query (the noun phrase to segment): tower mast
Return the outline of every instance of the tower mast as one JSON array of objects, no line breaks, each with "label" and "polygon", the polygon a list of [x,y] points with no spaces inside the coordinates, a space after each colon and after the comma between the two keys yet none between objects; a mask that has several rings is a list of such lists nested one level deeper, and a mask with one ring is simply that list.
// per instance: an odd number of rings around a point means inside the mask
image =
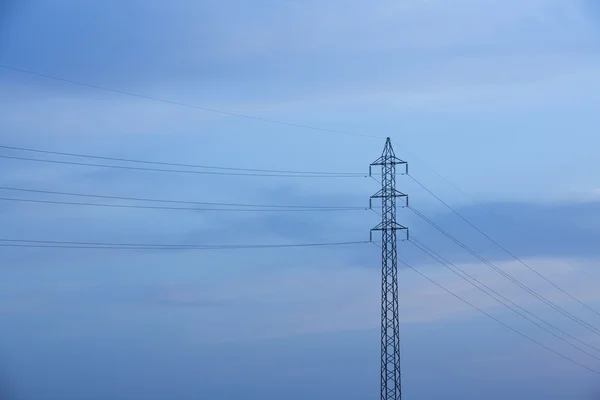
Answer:
[{"label": "tower mast", "polygon": [[373,199],[381,199],[382,211],[382,222],[371,230],[371,236],[373,231],[381,231],[382,243],[381,319],[381,378],[380,400],[401,400],[400,344],[399,325],[399,311],[397,269],[397,231],[403,231],[408,239],[408,229],[397,223],[396,218],[397,199],[402,198],[408,206],[408,197],[396,189],[395,181],[396,175],[396,166],[400,165],[404,167],[403,175],[408,173],[408,164],[396,157],[389,137],[387,138],[382,155],[370,165],[370,175],[374,166],[381,166],[381,177],[382,189],[370,198],[371,206]]}]

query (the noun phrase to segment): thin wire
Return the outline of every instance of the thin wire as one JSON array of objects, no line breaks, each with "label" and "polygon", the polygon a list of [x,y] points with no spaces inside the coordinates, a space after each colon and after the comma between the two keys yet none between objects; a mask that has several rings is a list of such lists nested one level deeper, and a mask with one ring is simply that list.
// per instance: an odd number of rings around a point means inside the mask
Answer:
[{"label": "thin wire", "polygon": [[[456,190],[476,204],[492,216],[499,221],[505,222],[505,218],[511,218],[505,215],[500,215],[493,211],[483,203],[462,189],[445,177],[436,171],[421,160],[419,160],[415,155],[411,155],[413,158],[436,175],[445,182],[451,186]],[[574,268],[576,267],[572,263],[567,260],[561,260],[566,264]],[[518,224],[514,226],[523,232],[525,231]],[[590,276],[587,272],[581,270],[578,272],[583,272],[585,275]],[[550,247],[545,245],[546,249],[550,249]],[[538,241],[538,243],[545,243]],[[593,312],[597,313],[594,309]]]},{"label": "thin wire", "polygon": [[479,228],[455,209],[429,189],[423,184],[411,175],[408,176],[422,188],[435,198],[447,208],[483,236],[518,262],[533,272],[538,276],[558,290],[589,310],[600,316],[600,313],[555,283],[531,266],[526,263]]},{"label": "thin wire", "polygon": [[94,249],[130,249],[167,250],[171,249],[182,250],[208,250],[225,249],[229,250],[240,249],[258,249],[281,248],[323,247],[340,246],[363,244],[370,243],[366,241],[331,242],[321,243],[289,244],[225,245],[196,245],[174,244],[156,244],[122,243],[92,242],[64,241],[30,240],[18,239],[0,239],[0,247],[22,247],[45,248],[71,248]]},{"label": "thin wire", "polygon": [[[529,315],[547,325],[566,336],[600,353],[600,349],[583,341],[561,329],[549,322],[535,315],[498,292],[449,261],[436,252],[419,241],[413,236],[409,241],[413,245],[449,270],[475,287],[482,292],[495,300],[499,303],[542,329],[573,347],[590,356],[600,361],[600,358],[586,351],[566,340],[524,314]],[[490,292],[501,298],[512,305],[511,306],[493,296]],[[477,285],[482,285],[485,289]],[[476,285],[473,281],[477,282]]]},{"label": "thin wire", "polygon": [[450,234],[430,219],[411,206],[407,207],[412,210],[415,214],[427,222],[440,232],[453,241],[472,255],[521,288],[548,305],[555,310],[594,333],[600,336],[600,331],[592,325],[575,316],[536,292],[489,261],[481,256],[473,250]]},{"label": "thin wire", "polygon": [[[567,356],[566,356],[523,333],[500,320],[457,294],[448,289],[444,286],[421,272],[416,268],[401,260],[397,261],[411,270],[446,292],[477,311],[524,338],[558,356],[593,373],[600,375],[600,372],[581,363]],[[381,248],[381,246],[372,242],[376,247]]]},{"label": "thin wire", "polygon": [[259,172],[266,173],[299,174],[322,175],[343,175],[364,176],[364,173],[328,172],[302,171],[271,169],[261,169],[239,168],[216,166],[212,166],[192,164],[165,162],[115,157],[101,156],[78,153],[53,151],[21,147],[2,145],[0,145],[0,148],[13,150],[66,156],[116,161],[156,165],[171,166],[193,168],[238,171]]},{"label": "thin wire", "polygon": [[[436,175],[446,183],[451,186],[460,193],[469,199],[491,215],[497,220],[502,220],[504,223],[505,216],[501,216],[494,212],[488,207],[471,195],[462,189],[457,185],[447,178],[423,161],[421,160],[412,153],[405,150],[408,153],[418,162],[427,169]],[[571,298],[576,301],[596,314],[600,315],[598,311],[592,308],[588,305],[575,298]],[[567,260],[563,260],[563,262],[572,267],[575,268],[573,264]],[[523,229],[517,225],[517,229],[520,229],[523,233]],[[400,146],[398,143],[392,140],[393,143]],[[570,298],[571,295],[565,292]],[[584,274],[589,276],[590,275],[584,272]],[[551,247],[547,246],[545,247],[548,249]],[[539,271],[532,270],[536,273]],[[555,285],[550,282],[553,286]]]},{"label": "thin wire", "polygon": [[275,205],[253,204],[232,203],[210,202],[187,201],[181,200],[171,200],[148,198],[135,197],[115,196],[80,193],[54,191],[34,189],[18,188],[12,187],[0,186],[0,190],[5,190],[23,192],[46,194],[72,196],[79,197],[96,198],[120,200],[138,201],[147,202],[181,204],[208,205],[215,206],[244,207],[267,208],[294,208],[310,209],[314,208],[321,209],[365,209],[362,207],[330,206],[312,206],[290,205]]},{"label": "thin wire", "polygon": [[[408,152],[410,156],[427,169],[436,175],[445,182],[451,186],[459,192],[492,214],[498,216],[490,210],[482,203],[477,200],[448,179],[434,169],[423,161],[417,157],[412,153],[405,150],[403,151]],[[398,143],[393,140],[391,140],[395,145],[400,146]]]},{"label": "thin wire", "polygon": [[[88,87],[96,89],[155,101],[193,108],[220,114],[250,119],[296,127],[326,132],[350,135],[368,137],[382,139],[382,137],[372,135],[368,135],[321,128],[305,125],[291,123],[270,119],[252,116],[220,110],[192,105],[138,94],[115,89],[108,88],[49,75],[23,69],[0,64],[1,68],[45,78]],[[464,194],[466,194],[455,185],[424,163],[413,156],[419,162],[425,166],[445,181],[453,186]],[[65,163],[67,162],[62,162],[46,160],[39,160],[31,159],[30,161]],[[118,166],[98,165],[88,165],[90,166],[109,167],[115,168]],[[163,170],[165,172],[184,172],[189,173],[192,171],[185,171]],[[75,165],[86,165],[81,163]],[[12,158],[6,156],[3,158]]]},{"label": "thin wire", "polygon": [[372,175],[368,176],[380,185],[383,183],[381,182],[373,176]]},{"label": "thin wire", "polygon": [[185,173],[191,174],[210,175],[246,176],[259,177],[277,177],[300,178],[356,178],[356,175],[319,175],[279,174],[239,173],[232,173],[208,171],[178,170],[141,167],[126,166],[88,163],[41,159],[22,157],[0,155],[0,158],[27,161],[73,165],[121,169],[158,172]]},{"label": "thin wire", "polygon": [[230,116],[282,125],[316,131],[347,135],[380,139],[385,139],[382,137],[367,134],[348,132],[344,131],[317,127],[308,125],[292,123],[268,118],[253,116],[232,112],[217,109],[198,106],[181,102],[163,99],[156,97],[148,96],[122,90],[114,89],[101,86],[63,78],[10,66],[4,64],[0,64],[1,68],[53,80],[91,88],[108,92],[116,93],[133,97],[165,103],[180,106],[197,109],[204,111]]},{"label": "thin wire", "polygon": [[[408,153],[413,159],[419,163],[432,172],[448,184],[452,186],[457,190],[466,196],[471,198],[472,200],[477,201],[474,199],[456,185],[442,175],[423,161],[417,157],[411,152],[407,151],[404,146],[404,151],[404,152]],[[399,144],[393,140],[391,140],[394,144],[400,147],[403,147]]]},{"label": "thin wire", "polygon": [[486,316],[522,337],[566,360],[587,370],[595,374],[600,375],[600,371],[596,370],[576,361],[570,357],[566,356],[523,333],[500,320],[477,306],[451,291],[433,279],[429,277],[403,261],[399,260],[399,262],[416,273],[429,281],[449,294]]},{"label": "thin wire", "polygon": [[301,209],[299,208],[289,209],[279,208],[281,209],[271,208],[250,209],[246,208],[209,208],[187,207],[150,206],[97,203],[71,202],[33,199],[13,198],[0,197],[0,201],[9,201],[18,202],[37,203],[63,205],[88,206],[115,208],[147,209],[170,210],[195,211],[214,211],[237,212],[316,212],[349,211],[364,211],[369,209],[365,207],[361,208],[314,208]]}]

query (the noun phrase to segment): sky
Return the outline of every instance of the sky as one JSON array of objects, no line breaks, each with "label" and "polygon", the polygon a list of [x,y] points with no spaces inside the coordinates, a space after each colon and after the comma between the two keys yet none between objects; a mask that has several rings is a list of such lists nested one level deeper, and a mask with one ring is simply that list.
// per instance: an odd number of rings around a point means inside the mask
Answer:
[{"label": "sky", "polygon": [[[532,297],[489,267],[496,266],[594,327],[600,327],[600,317],[539,277],[532,269],[600,312],[598,228],[600,224],[600,171],[595,165],[600,138],[595,133],[600,87],[600,7],[595,0],[312,0],[118,1],[32,0],[1,2],[0,21],[0,145],[168,162],[242,168],[363,173],[380,154],[386,137],[393,138],[396,155],[409,162],[410,175],[446,202],[448,209],[407,176],[398,176],[398,188],[409,195],[410,205],[481,255],[485,262],[470,255],[406,208],[397,214],[412,236],[507,298],[597,350],[585,355],[505,308],[406,242],[399,243],[400,259],[488,314],[470,307],[404,266],[399,273],[404,397],[416,400],[442,396],[459,399],[599,398],[600,376],[549,352],[545,346],[600,372],[600,341],[595,330],[585,328]],[[4,247],[0,252],[0,399],[215,399],[363,399],[379,395],[379,331],[380,249],[370,244],[335,247],[185,251],[132,251]],[[227,212],[133,209],[0,201],[3,238],[121,243],[278,244],[366,241],[379,216],[370,211],[294,212]],[[179,174],[0,159],[0,186],[118,196],[234,203],[364,207],[379,187],[369,178],[307,178]],[[96,163],[100,161],[0,149],[0,155]],[[72,201],[82,199],[2,190],[0,197]],[[451,211],[457,211],[509,252],[485,238]],[[533,343],[491,319],[490,315],[540,343]],[[257,117],[261,120],[207,111],[201,108]]]}]

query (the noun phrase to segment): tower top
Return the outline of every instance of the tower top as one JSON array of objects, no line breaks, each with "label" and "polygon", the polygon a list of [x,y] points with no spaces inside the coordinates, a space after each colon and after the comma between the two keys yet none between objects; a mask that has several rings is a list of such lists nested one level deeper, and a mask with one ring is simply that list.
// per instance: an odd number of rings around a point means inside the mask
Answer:
[{"label": "tower top", "polygon": [[406,164],[406,162],[396,157],[393,148],[391,138],[387,137],[383,151],[381,156],[375,161],[370,166],[383,165],[388,165],[392,164],[395,165],[402,164]]},{"label": "tower top", "polygon": [[382,157],[391,157],[395,158],[395,154],[392,145],[391,138],[389,137],[387,137],[382,155]]}]

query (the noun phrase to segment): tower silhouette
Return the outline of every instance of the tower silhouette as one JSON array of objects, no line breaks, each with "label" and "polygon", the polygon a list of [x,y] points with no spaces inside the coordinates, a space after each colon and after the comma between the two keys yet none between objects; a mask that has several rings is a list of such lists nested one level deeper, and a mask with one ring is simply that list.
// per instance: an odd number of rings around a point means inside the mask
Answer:
[{"label": "tower silhouette", "polygon": [[381,190],[371,197],[369,206],[373,207],[373,199],[381,199],[382,213],[381,223],[371,230],[371,240],[373,231],[381,231],[382,246],[381,317],[381,379],[380,400],[401,400],[401,392],[400,345],[399,324],[399,313],[397,267],[397,231],[404,231],[408,240],[408,229],[396,222],[397,198],[403,199],[408,207],[408,196],[396,190],[396,165],[404,165],[404,174],[408,173],[408,164],[396,157],[389,137],[387,138],[382,155],[370,165],[369,173],[372,177],[372,167],[381,166]]}]

